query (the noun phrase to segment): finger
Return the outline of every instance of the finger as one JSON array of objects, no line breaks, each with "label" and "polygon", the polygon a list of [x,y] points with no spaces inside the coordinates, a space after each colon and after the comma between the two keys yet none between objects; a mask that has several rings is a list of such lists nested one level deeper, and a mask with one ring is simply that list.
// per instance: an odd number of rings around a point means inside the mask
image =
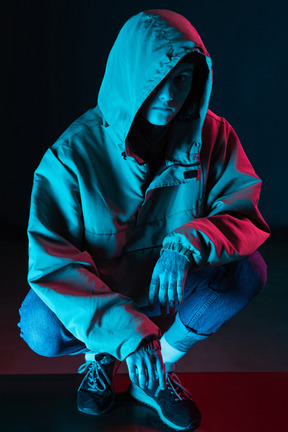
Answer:
[{"label": "finger", "polygon": [[177,281],[177,296],[179,304],[182,304],[184,300],[184,281],[185,280],[181,279]]},{"label": "finger", "polygon": [[173,306],[175,303],[175,297],[176,285],[176,281],[174,280],[175,281],[170,281],[168,287],[168,298],[169,306]]},{"label": "finger", "polygon": [[159,285],[159,278],[153,272],[152,278],[150,283],[149,294],[149,301],[150,307],[152,307],[156,300],[158,295]]},{"label": "finger", "polygon": [[147,380],[146,376],[145,365],[143,361],[141,363],[137,364],[138,374],[138,378],[139,386],[143,389],[145,388],[146,384],[146,380]]},{"label": "finger", "polygon": [[158,297],[160,305],[161,316],[164,318],[168,317],[167,316],[167,293],[168,287],[167,280],[163,279],[161,281],[160,279],[160,284]]},{"label": "finger", "polygon": [[166,387],[166,374],[165,367],[163,361],[161,351],[160,354],[160,359],[159,356],[156,360],[156,368],[159,382],[159,386],[163,391]]},{"label": "finger", "polygon": [[147,373],[148,375],[147,384],[150,390],[151,389],[152,389],[156,380],[155,371],[155,361],[153,356],[148,356],[148,354],[146,360],[145,358],[146,364]]},{"label": "finger", "polygon": [[158,297],[160,304],[163,305],[166,303],[167,303],[168,295],[168,281],[164,280],[161,280],[160,285]]},{"label": "finger", "polygon": [[169,315],[171,316],[175,315],[175,304],[169,303]]},{"label": "finger", "polygon": [[136,369],[134,365],[132,366],[131,364],[129,367],[127,363],[128,371],[130,379],[132,382],[137,384],[137,376]]}]

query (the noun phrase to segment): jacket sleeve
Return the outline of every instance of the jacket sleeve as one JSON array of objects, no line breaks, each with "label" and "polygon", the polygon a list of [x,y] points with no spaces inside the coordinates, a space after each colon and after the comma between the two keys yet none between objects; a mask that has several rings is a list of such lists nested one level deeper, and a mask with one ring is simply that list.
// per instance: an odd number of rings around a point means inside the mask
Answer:
[{"label": "jacket sleeve", "polygon": [[81,198],[76,174],[67,161],[67,153],[70,149],[61,148],[56,150],[52,146],[45,154],[34,175],[28,228],[29,248],[29,262],[28,281],[31,287],[54,313],[69,331],[78,339],[86,344],[87,348],[96,353],[106,352],[122,360],[135,350],[143,339],[151,336],[160,337],[160,329],[138,309],[136,304],[129,298],[110,290],[108,286],[101,281],[96,265],[91,256],[83,247],[83,239],[84,235],[81,206]]},{"label": "jacket sleeve", "polygon": [[229,123],[223,119],[221,126],[204,132],[203,139],[214,143],[208,171],[204,199],[204,216],[191,221],[179,227],[164,238],[162,252],[166,249],[175,251],[183,255],[190,261],[192,270],[202,267],[221,265],[247,257],[255,251],[270,235],[270,229],[259,212],[258,204],[262,182],[256,174],[247,157],[235,132]]}]

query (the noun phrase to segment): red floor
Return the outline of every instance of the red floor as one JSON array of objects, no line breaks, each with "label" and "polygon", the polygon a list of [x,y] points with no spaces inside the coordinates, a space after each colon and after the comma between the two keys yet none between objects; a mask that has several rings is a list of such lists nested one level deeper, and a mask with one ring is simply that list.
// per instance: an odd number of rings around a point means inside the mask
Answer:
[{"label": "red floor", "polygon": [[[2,432],[32,432],[36,431],[45,432],[145,432],[167,431],[171,430],[161,422],[155,412],[149,408],[132,400],[126,392],[129,382],[128,376],[123,374],[117,375],[115,384],[117,395],[115,407],[106,415],[99,417],[90,416],[78,412],[75,405],[76,391],[83,376],[70,375],[2,375],[0,379],[1,415],[0,423]],[[262,373],[200,373],[178,374],[182,382],[189,390],[202,413],[202,423],[198,431],[203,432],[284,432],[288,431],[287,413],[288,403],[288,373],[266,372]]]}]

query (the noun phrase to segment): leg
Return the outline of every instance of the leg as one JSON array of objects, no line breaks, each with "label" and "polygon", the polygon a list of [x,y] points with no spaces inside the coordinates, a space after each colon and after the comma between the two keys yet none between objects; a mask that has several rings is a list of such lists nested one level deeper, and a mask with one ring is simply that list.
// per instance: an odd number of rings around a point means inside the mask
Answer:
[{"label": "leg", "polygon": [[31,288],[30,290],[25,298],[19,311],[21,319],[18,325],[22,331],[20,335],[33,351],[40,355],[48,357],[52,357],[70,354],[76,354],[89,352],[84,343],[76,339],[63,325],[57,317],[45,304]]},{"label": "leg", "polygon": [[252,255],[245,259],[214,268],[200,269],[197,271],[189,273],[185,286],[185,296],[183,304],[179,306],[177,315],[175,321],[165,334],[165,338],[169,344],[181,351],[185,352],[199,340],[205,339],[217,331],[221,326],[235,315],[251,301],[263,288],[266,282],[267,276],[267,267],[260,253],[256,251]]},{"label": "leg", "polygon": [[[130,387],[130,393],[137,400],[156,409],[161,419],[170,427],[185,430],[197,427],[200,423],[201,415],[195,404],[189,391],[184,388],[174,371],[173,364],[183,356],[197,341],[208,337],[215,332],[227,321],[251,301],[253,297],[259,293],[266,283],[266,266],[260,254],[256,252],[246,259],[214,268],[203,269],[189,273],[185,286],[185,295],[183,304],[179,306],[175,321],[161,339],[161,349],[166,371],[167,389],[163,390],[143,389],[133,382]],[[145,312],[149,311],[141,309]]]},{"label": "leg", "polygon": [[28,293],[20,309],[20,313],[21,319],[18,325],[21,330],[21,336],[33,351],[43,356],[52,357],[70,354],[76,354],[85,353],[85,358],[86,362],[78,369],[79,373],[86,371],[85,376],[78,390],[77,403],[78,409],[83,412],[96,415],[102,414],[110,409],[114,403],[115,396],[112,384],[114,377],[120,362],[111,356],[96,355],[86,348],[85,344],[74,337],[63,325],[57,317],[45,304],[32,289]]}]

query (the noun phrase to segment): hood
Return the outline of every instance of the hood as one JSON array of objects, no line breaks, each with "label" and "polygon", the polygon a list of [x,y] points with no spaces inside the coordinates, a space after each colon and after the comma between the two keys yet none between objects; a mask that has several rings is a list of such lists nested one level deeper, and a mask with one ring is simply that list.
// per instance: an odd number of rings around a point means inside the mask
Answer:
[{"label": "hood", "polygon": [[[200,95],[197,113],[192,117],[186,116],[175,117],[169,131],[172,140],[170,150],[173,154],[173,159],[177,158],[172,150],[173,144],[181,154],[180,159],[188,158],[193,145],[199,149],[201,145],[201,132],[209,104],[213,80],[212,61],[198,33],[188,20],[178,13],[162,9],[154,9],[141,12],[131,17],[124,25],[120,31],[108,57],[104,76],[99,91],[97,104],[104,118],[106,131],[122,152],[126,150],[125,141],[137,112],[145,100],[157,86],[184,56],[190,53],[195,52],[202,56],[207,70],[207,75]],[[189,106],[184,104],[186,110],[189,115]],[[185,122],[189,124],[183,127]]]}]

